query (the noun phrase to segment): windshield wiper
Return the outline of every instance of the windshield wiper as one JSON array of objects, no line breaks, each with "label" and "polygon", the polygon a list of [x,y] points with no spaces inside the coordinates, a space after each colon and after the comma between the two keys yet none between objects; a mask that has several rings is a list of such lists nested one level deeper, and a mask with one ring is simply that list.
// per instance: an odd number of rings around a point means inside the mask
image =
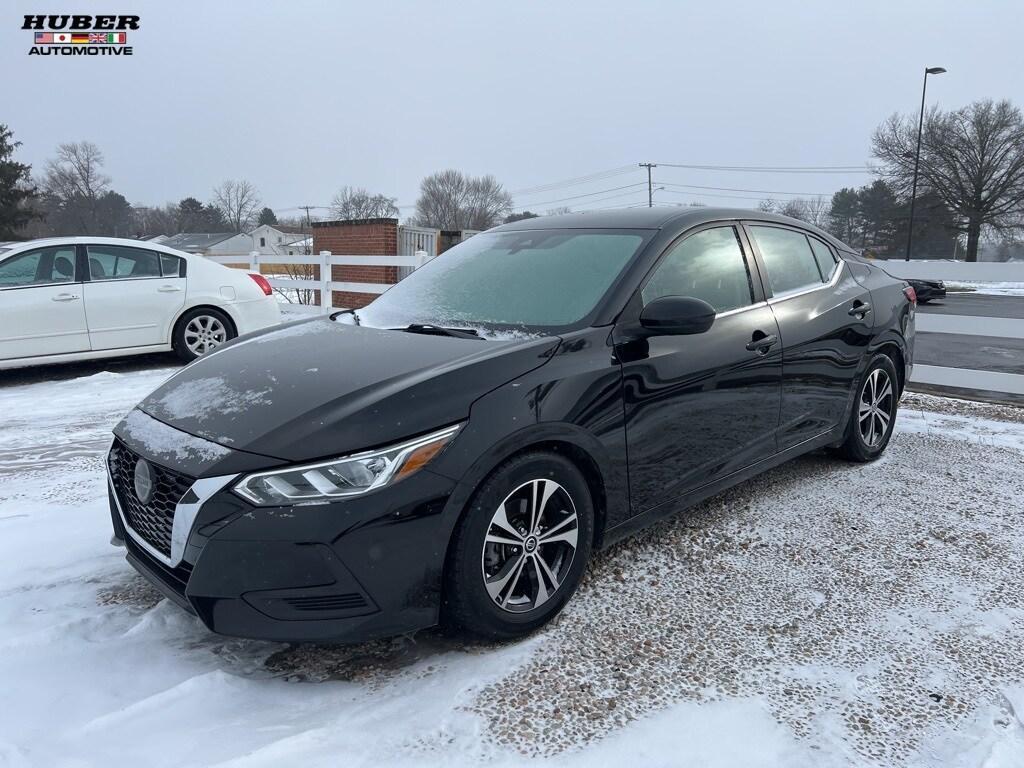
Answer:
[{"label": "windshield wiper", "polygon": [[466,329],[448,328],[430,324],[411,324],[403,328],[395,328],[390,330],[398,330],[415,333],[450,336],[450,337],[470,339],[482,339],[476,330]]}]

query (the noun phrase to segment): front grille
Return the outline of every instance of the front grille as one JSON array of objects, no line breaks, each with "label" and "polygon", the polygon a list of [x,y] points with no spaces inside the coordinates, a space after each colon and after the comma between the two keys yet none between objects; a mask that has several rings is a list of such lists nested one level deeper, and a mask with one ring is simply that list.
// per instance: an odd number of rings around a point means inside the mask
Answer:
[{"label": "front grille", "polygon": [[285,598],[284,602],[295,610],[304,611],[335,611],[362,608],[367,605],[366,599],[359,593],[347,593],[343,594]]},{"label": "front grille", "polygon": [[115,439],[108,458],[111,476],[116,495],[128,526],[147,543],[167,558],[171,557],[171,537],[176,506],[195,481],[187,476],[150,462],[153,479],[153,489],[151,503],[144,505],[137,497],[134,487],[135,466],[140,457],[119,440]]}]

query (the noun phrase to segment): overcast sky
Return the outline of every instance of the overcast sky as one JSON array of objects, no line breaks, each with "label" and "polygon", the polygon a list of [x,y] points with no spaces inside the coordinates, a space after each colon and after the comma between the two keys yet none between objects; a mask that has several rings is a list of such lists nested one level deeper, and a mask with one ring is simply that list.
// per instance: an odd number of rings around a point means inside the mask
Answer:
[{"label": "overcast sky", "polygon": [[[212,188],[226,178],[249,179],[278,214],[293,215],[300,204],[326,206],[342,185],[362,186],[412,205],[422,176],[450,166],[473,174],[492,173],[512,192],[644,162],[747,166],[843,166],[867,163],[871,130],[892,111],[917,111],[923,66],[945,66],[950,72],[929,80],[929,102],[952,108],[986,96],[1024,103],[1020,2],[802,2],[496,2],[195,2],[49,3],[6,0],[0,13],[0,118],[23,144],[18,157],[40,170],[58,143],[87,140],[101,146],[114,187],[136,205],[159,204],[191,195],[208,200]],[[24,13],[98,13],[121,11],[141,15],[141,30],[127,33],[135,54],[131,58],[28,57],[33,34],[20,29]],[[796,174],[702,171],[662,166],[654,171],[656,181],[734,189],[825,194],[870,179],[865,173]],[[646,201],[645,174],[638,168],[581,184],[516,195],[517,208],[598,207]],[[765,193],[676,187],[655,193],[661,201],[753,206]]]}]

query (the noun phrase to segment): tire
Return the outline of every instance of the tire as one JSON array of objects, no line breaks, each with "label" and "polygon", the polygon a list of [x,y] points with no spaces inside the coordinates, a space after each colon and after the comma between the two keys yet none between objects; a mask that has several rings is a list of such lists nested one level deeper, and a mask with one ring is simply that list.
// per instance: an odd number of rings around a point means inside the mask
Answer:
[{"label": "tire", "polygon": [[917,303],[920,305],[927,304],[932,300],[931,298],[927,298],[923,299],[922,298],[918,298]]},{"label": "tire", "polygon": [[172,338],[172,346],[177,356],[186,362],[190,362],[238,335],[233,324],[226,314],[214,308],[200,307],[188,311],[177,321]]},{"label": "tire", "polygon": [[857,387],[857,394],[847,427],[845,439],[838,449],[838,454],[850,461],[866,462],[875,460],[882,454],[889,443],[895,422],[899,397],[899,386],[897,373],[891,358],[880,353],[873,358]]},{"label": "tire", "polygon": [[[588,485],[578,468],[564,456],[548,452],[530,452],[510,459],[491,474],[476,491],[454,532],[446,567],[442,619],[447,629],[491,640],[505,640],[525,636],[555,617],[578,588],[590,556],[594,526],[594,508]],[[535,491],[539,489],[541,515],[531,530],[528,516],[536,512]]]}]

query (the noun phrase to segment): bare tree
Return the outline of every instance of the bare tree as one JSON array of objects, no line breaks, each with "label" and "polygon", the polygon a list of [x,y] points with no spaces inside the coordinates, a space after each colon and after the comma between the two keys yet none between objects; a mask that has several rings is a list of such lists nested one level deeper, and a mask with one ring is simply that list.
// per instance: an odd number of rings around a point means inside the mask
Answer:
[{"label": "bare tree", "polygon": [[779,214],[804,221],[807,221],[806,202],[799,198],[794,198],[786,201],[777,211]]},{"label": "bare tree", "polygon": [[[919,178],[919,191],[933,191],[963,223],[958,228],[967,234],[966,261],[976,261],[982,227],[987,225],[999,229],[1018,226],[1024,213],[1024,115],[1008,101],[981,100],[961,109],[944,112],[935,107],[926,114],[922,133]],[[908,196],[912,185],[917,137],[917,116],[892,116],[875,131],[873,138],[873,153],[883,164],[883,173],[903,196]]]},{"label": "bare tree", "polygon": [[339,219],[347,220],[381,218],[398,218],[399,210],[396,203],[398,198],[389,197],[383,194],[370,194],[365,188],[356,188],[345,186],[333,197],[331,211],[333,216]]},{"label": "bare tree", "polygon": [[470,177],[458,171],[450,169],[427,176],[421,183],[420,194],[416,204],[416,222],[421,225],[447,230],[461,230],[465,229],[486,230],[498,224],[512,209],[512,197],[493,176]]},{"label": "bare tree", "polygon": [[763,213],[772,213],[778,211],[778,203],[772,197],[759,201],[757,209]]},{"label": "bare tree", "polygon": [[85,234],[95,234],[97,226],[97,211],[99,198],[109,191],[110,178],[102,173],[104,158],[100,149],[90,141],[60,144],[57,149],[57,156],[46,163],[42,187],[51,207],[59,210],[63,218],[75,228]]},{"label": "bare tree", "polygon": [[213,190],[212,204],[220,209],[232,230],[239,233],[251,226],[262,206],[257,190],[250,182],[244,181],[227,180]]},{"label": "bare tree", "polygon": [[821,229],[826,230],[831,223],[831,219],[832,209],[830,200],[820,195],[803,201],[806,218],[804,220],[813,225]]},{"label": "bare tree", "polygon": [[176,204],[169,203],[163,206],[133,206],[133,216],[137,235],[173,235],[179,232],[178,224],[179,214]]}]

